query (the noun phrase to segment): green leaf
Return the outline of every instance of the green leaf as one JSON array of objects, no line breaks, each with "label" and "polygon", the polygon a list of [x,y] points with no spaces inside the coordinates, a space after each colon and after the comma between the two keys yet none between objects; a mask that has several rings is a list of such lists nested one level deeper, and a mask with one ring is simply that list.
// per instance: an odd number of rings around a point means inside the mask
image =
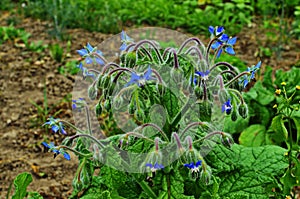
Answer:
[{"label": "green leaf", "polygon": [[[110,192],[106,190],[106,191],[101,192],[103,193],[92,193],[85,195],[79,198],[84,199],[114,199],[111,197],[111,193]],[[118,198],[113,198],[116,199],[120,199]]]},{"label": "green leaf", "polygon": [[184,181],[178,170],[173,170],[168,174],[164,174],[161,179],[162,180],[161,183],[162,189],[159,194],[158,199],[179,199],[177,198],[184,199],[194,199],[194,196],[188,196],[184,195]]},{"label": "green leaf", "polygon": [[281,179],[281,183],[282,182],[284,186],[283,185],[283,190],[284,194],[285,194],[289,195],[291,191],[292,188],[296,185],[297,185],[297,178],[291,174],[291,169],[288,169],[285,174]]},{"label": "green leaf", "polygon": [[288,132],[284,124],[283,117],[282,115],[278,115],[276,116],[272,119],[271,128],[277,135],[278,133],[278,136],[282,136],[282,141],[285,141],[288,137]]},{"label": "green leaf", "polygon": [[108,189],[115,192],[115,194],[114,199],[117,195],[120,199],[120,197],[131,198],[137,198],[141,191],[140,188],[136,182],[125,173],[109,167],[104,165],[101,169],[101,173],[100,174],[104,184],[108,187]]},{"label": "green leaf", "polygon": [[265,144],[266,142],[266,130],[265,126],[258,124],[254,124],[256,125],[252,125],[245,129],[241,134],[239,138],[239,143],[242,145],[250,147],[260,146]]},{"label": "green leaf", "polygon": [[162,104],[166,109],[171,121],[173,117],[175,117],[179,110],[178,100],[176,95],[169,89],[165,89],[165,92],[163,96],[162,97]]},{"label": "green leaf", "polygon": [[275,98],[273,93],[272,92],[268,90],[264,87],[263,86],[261,81],[257,81],[259,82],[256,82],[253,88],[253,89],[257,90],[258,95],[256,99],[261,105],[267,105],[271,103]]},{"label": "green leaf", "polygon": [[12,199],[21,199],[25,197],[27,193],[26,188],[27,190],[27,187],[32,181],[33,180],[31,174],[24,172],[26,173],[22,173],[17,176],[14,181],[15,191],[15,193],[12,197]]},{"label": "green leaf", "polygon": [[292,121],[293,120],[296,127],[297,137],[296,143],[299,143],[300,139],[300,118],[296,117],[292,117]]},{"label": "green leaf", "polygon": [[224,126],[224,127],[223,131],[226,132],[233,134],[235,133],[239,133],[243,131],[248,125],[249,127],[249,117],[245,119],[243,119],[243,118],[239,116],[236,121],[232,121],[230,117],[225,117]]},{"label": "green leaf", "polygon": [[239,145],[235,145],[230,149],[218,145],[206,156],[207,162],[214,162],[212,166],[214,175],[218,175],[220,179],[219,186],[219,194],[221,198],[229,197],[230,198],[234,198],[238,195],[244,195],[240,198],[269,198],[269,194],[274,194],[271,189],[278,187],[277,179],[283,175],[284,171],[288,166],[288,161],[284,154],[286,150],[280,147],[276,146],[250,147],[246,147]]}]

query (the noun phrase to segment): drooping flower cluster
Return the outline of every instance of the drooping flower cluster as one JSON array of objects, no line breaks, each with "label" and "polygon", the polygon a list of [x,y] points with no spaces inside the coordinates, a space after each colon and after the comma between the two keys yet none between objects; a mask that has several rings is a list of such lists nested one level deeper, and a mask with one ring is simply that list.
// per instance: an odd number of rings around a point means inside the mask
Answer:
[{"label": "drooping flower cluster", "polygon": [[[88,43],[86,47],[77,51],[82,58],[82,62],[77,66],[81,69],[84,78],[91,77],[93,81],[88,90],[88,96],[92,101],[97,99],[96,112],[97,116],[104,115],[115,116],[114,110],[120,110],[116,115],[126,112],[128,124],[133,124],[138,127],[123,132],[121,128],[108,124],[107,133],[112,134],[102,141],[94,137],[91,130],[81,131],[76,128],[77,133],[72,139],[83,138],[92,140],[87,142],[75,142],[77,146],[69,149],[74,151],[82,147],[84,152],[88,151],[94,154],[88,161],[101,161],[105,159],[115,167],[127,165],[126,172],[137,172],[131,170],[131,164],[138,164],[137,168],[144,172],[159,172],[169,166],[172,168],[186,167],[194,177],[200,177],[206,184],[210,184],[212,173],[209,165],[202,156],[199,150],[204,141],[214,136],[219,136],[217,142],[229,147],[234,143],[230,135],[218,130],[211,130],[213,105],[217,105],[217,112],[222,118],[226,115],[235,116],[239,114],[244,119],[248,116],[247,107],[240,92],[240,87],[234,83],[241,84],[245,87],[260,68],[261,62],[241,73],[233,66],[226,62],[219,62],[215,63],[215,59],[220,57],[223,52],[231,55],[235,54],[234,47],[238,37],[231,37],[224,33],[225,29],[221,26],[214,27],[210,26],[209,31],[211,35],[211,40],[207,49],[198,38],[188,38],[178,49],[172,47],[162,48],[158,42],[146,39],[136,42],[123,31],[121,33],[120,59],[118,63],[106,62],[102,52]],[[43,125],[49,125],[54,132],[60,131],[62,134],[66,134],[61,121],[52,117]],[[56,155],[63,154],[66,159],[71,159],[64,149],[70,146],[56,147],[52,144],[42,143]],[[131,156],[121,155],[125,150],[136,152],[147,153],[147,157],[138,161],[132,161]],[[84,98],[72,99],[72,108],[77,111],[87,107]],[[156,117],[156,111],[151,110],[156,104],[167,110],[164,112],[165,118]],[[162,155],[159,145],[170,146],[170,159]],[[91,65],[100,65],[99,70],[84,67],[84,64]],[[190,106],[194,108],[197,113],[193,115],[187,110]],[[153,116],[158,122],[150,123]],[[146,127],[152,128],[148,136]],[[194,98],[193,102],[189,104],[189,97]],[[209,55],[211,50],[215,51],[213,56]],[[190,130],[193,126],[198,128],[194,131]],[[109,142],[117,144],[113,147]],[[171,164],[178,160],[178,164]],[[165,122],[162,126],[157,125]],[[77,153],[84,156],[84,153]]]}]

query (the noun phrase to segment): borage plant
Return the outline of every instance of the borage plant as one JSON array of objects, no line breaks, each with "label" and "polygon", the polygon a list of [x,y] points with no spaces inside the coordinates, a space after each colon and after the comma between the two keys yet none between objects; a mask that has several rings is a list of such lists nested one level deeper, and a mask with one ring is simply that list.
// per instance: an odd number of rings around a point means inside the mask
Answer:
[{"label": "borage plant", "polygon": [[[78,52],[82,57],[82,61],[79,65],[85,80],[91,82],[88,91],[87,98],[82,97],[73,100],[73,109],[87,116],[85,122],[80,116],[76,121],[78,125],[52,118],[46,123],[54,130],[66,133],[65,127],[74,129],[77,134],[68,136],[60,146],[44,143],[46,147],[56,155],[63,154],[66,159],[70,159],[68,150],[78,156],[80,162],[73,181],[73,198],[218,198],[266,198],[278,196],[280,189],[277,179],[284,173],[283,168],[287,167],[283,149],[275,146],[269,146],[254,148],[246,148],[235,144],[230,134],[223,132],[223,121],[226,116],[234,120],[239,116],[246,118],[248,113],[246,105],[240,92],[254,76],[261,63],[241,73],[233,66],[226,62],[216,62],[222,53],[235,54],[233,46],[238,38],[227,36],[223,27],[209,27],[211,39],[207,47],[196,37],[186,39],[178,48],[170,47],[161,47],[158,41],[144,39],[136,42],[123,31],[121,35],[121,43],[119,59],[115,62],[108,62],[101,51],[89,44]],[[94,112],[101,120],[96,129],[91,118]],[[99,128],[109,124],[111,128],[98,132]],[[160,35],[169,34],[158,29]],[[108,123],[103,121],[103,116],[108,117]],[[86,123],[87,128],[82,127],[82,122]],[[100,167],[97,175],[93,172]],[[90,111],[91,105],[95,111]]]}]

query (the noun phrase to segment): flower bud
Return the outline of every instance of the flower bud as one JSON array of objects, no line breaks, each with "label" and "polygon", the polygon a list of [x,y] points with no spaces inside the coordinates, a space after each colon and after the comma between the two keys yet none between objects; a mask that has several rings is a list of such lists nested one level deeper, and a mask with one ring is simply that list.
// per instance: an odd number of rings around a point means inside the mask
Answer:
[{"label": "flower bud", "polygon": [[236,121],[237,119],[237,113],[236,109],[233,109],[232,113],[231,111],[231,119],[232,121]]},{"label": "flower bud", "polygon": [[88,96],[91,100],[95,100],[97,98],[97,94],[98,94],[97,90],[92,84],[88,89]]},{"label": "flower bud", "polygon": [[111,101],[112,100],[108,99],[106,100],[105,100],[104,104],[104,108],[108,111],[112,110],[111,109]]},{"label": "flower bud", "polygon": [[103,89],[104,88],[102,84],[102,78],[100,75],[97,80],[97,84],[96,85],[98,89]]},{"label": "flower bud", "polygon": [[221,138],[221,143],[226,147],[231,147],[234,143],[234,141],[231,135],[227,133],[224,133],[222,134],[220,140]]},{"label": "flower bud", "polygon": [[212,109],[211,105],[209,101],[206,100],[201,103],[199,105],[200,120],[203,121],[205,121],[210,122],[211,120],[212,113]]},{"label": "flower bud", "polygon": [[243,118],[246,119],[248,115],[248,109],[246,104],[244,103],[242,104],[240,104],[238,108],[239,115]]},{"label": "flower bud", "polygon": [[210,185],[212,183],[211,176],[212,178],[212,173],[211,168],[207,165],[206,164],[201,168],[203,168],[201,172],[200,173],[200,180],[206,184],[206,185]]},{"label": "flower bud", "polygon": [[99,117],[101,115],[102,111],[102,107],[100,102],[96,105],[95,110],[96,116]]},{"label": "flower bud", "polygon": [[136,52],[132,51],[133,52],[127,52],[126,54],[125,61],[126,59],[125,65],[126,63],[126,67],[131,68],[133,68],[135,66],[136,60]]},{"label": "flower bud", "polygon": [[108,88],[109,85],[111,80],[110,76],[106,75],[105,74],[102,78],[102,83],[101,81],[102,88]]},{"label": "flower bud", "polygon": [[80,164],[77,169],[75,176],[72,182],[73,187],[79,191],[80,191],[89,187],[92,181],[93,167],[91,162],[89,162],[90,160],[83,159],[80,163]]},{"label": "flower bud", "polygon": [[112,95],[116,84],[113,82],[112,81],[108,89],[108,95],[111,96]]},{"label": "flower bud", "polygon": [[194,92],[196,96],[198,99],[202,99],[203,97],[203,88],[199,86],[195,86]]}]

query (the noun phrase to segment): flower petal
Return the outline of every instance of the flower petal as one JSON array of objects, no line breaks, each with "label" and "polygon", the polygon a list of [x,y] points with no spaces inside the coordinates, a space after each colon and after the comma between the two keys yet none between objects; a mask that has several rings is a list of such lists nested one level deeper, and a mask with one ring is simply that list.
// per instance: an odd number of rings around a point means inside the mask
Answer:
[{"label": "flower petal", "polygon": [[226,34],[222,34],[220,38],[219,39],[223,42],[227,42],[229,38],[230,37]]},{"label": "flower petal", "polygon": [[233,37],[233,38],[228,39],[227,44],[232,45],[234,45],[236,43],[237,37]]},{"label": "flower petal", "polygon": [[79,49],[81,50],[77,50],[77,53],[81,56],[86,56],[88,53],[89,52],[85,49]]},{"label": "flower petal", "polygon": [[52,131],[56,133],[59,129],[60,128],[56,125],[52,125],[51,130],[52,128]]},{"label": "flower petal", "polygon": [[64,151],[63,155],[65,159],[70,160],[71,159],[69,154],[65,152]]},{"label": "flower petal", "polygon": [[151,80],[151,77],[152,71],[149,65],[148,69],[144,75],[145,80]]},{"label": "flower petal", "polygon": [[96,62],[101,65],[104,65],[104,61],[100,58],[99,57],[95,57]]},{"label": "flower petal", "polygon": [[256,69],[259,69],[261,65],[261,61],[260,60],[254,68]]},{"label": "flower petal", "polygon": [[86,57],[85,62],[87,64],[92,64],[93,62],[92,58],[90,57]]},{"label": "flower petal", "polygon": [[211,46],[211,47],[213,50],[216,49],[221,45],[222,45],[222,42],[221,41],[218,41],[214,42]]},{"label": "flower petal", "polygon": [[227,52],[229,54],[234,55],[235,53],[235,52],[232,46],[228,46],[225,48],[225,52]]},{"label": "flower petal", "polygon": [[222,47],[218,52],[216,58],[219,58],[221,54],[223,51]]},{"label": "flower petal", "polygon": [[89,52],[92,52],[94,49],[88,42],[86,47]]},{"label": "flower petal", "polygon": [[212,36],[213,34],[214,36],[214,27],[213,26],[209,26],[209,28],[208,29]]}]

